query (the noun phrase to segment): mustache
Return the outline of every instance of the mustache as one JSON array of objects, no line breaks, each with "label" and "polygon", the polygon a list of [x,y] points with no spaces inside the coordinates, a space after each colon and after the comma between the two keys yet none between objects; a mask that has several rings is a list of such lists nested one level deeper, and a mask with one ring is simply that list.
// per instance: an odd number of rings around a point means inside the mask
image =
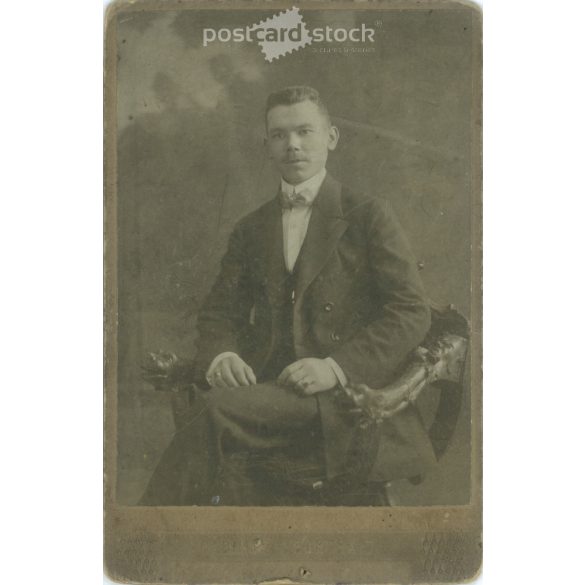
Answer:
[{"label": "mustache", "polygon": [[308,159],[304,157],[286,157],[282,160],[285,162],[295,162],[308,161]]}]

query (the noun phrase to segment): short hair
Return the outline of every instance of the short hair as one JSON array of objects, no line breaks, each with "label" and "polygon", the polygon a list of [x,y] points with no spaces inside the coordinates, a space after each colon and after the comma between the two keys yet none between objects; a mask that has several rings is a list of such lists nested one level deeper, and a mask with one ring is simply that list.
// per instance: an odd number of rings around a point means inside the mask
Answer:
[{"label": "short hair", "polygon": [[322,100],[317,90],[308,86],[290,86],[271,93],[267,99],[265,111],[265,119],[267,122],[267,117],[270,110],[279,105],[292,105],[306,101],[310,101],[314,103],[324,117],[328,125],[332,124],[326,104]]}]

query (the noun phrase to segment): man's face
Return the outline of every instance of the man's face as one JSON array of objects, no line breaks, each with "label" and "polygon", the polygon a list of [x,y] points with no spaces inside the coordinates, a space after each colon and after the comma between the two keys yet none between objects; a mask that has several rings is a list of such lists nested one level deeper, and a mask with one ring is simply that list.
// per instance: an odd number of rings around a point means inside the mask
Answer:
[{"label": "man's face", "polygon": [[269,156],[275,163],[283,178],[290,184],[298,184],[312,177],[324,167],[330,150],[334,150],[337,144],[339,136],[337,128],[329,125],[325,117],[319,110],[316,104],[308,100],[292,105],[278,105],[268,111],[267,116],[267,134],[266,143]]}]

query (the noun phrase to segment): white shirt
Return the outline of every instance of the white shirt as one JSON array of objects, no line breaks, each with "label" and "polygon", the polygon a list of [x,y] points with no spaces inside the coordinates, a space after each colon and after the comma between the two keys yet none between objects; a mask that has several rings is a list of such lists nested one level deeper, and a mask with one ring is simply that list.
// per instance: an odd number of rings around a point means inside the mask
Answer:
[{"label": "white shirt", "polygon": [[283,209],[282,215],[283,221],[283,242],[285,266],[289,272],[292,272],[307,232],[312,210],[312,203],[316,197],[326,175],[326,169],[324,168],[308,180],[294,186],[281,179],[281,190],[286,195],[291,195],[295,193],[302,196],[309,205],[303,206],[293,207],[289,209]]},{"label": "white shirt", "polygon": [[[285,266],[290,273],[293,269],[299,254],[307,232],[312,210],[312,204],[317,195],[326,175],[326,169],[324,168],[309,179],[297,185],[291,185],[281,178],[281,189],[284,194],[289,196],[295,193],[302,196],[309,205],[289,208],[283,208],[282,212],[283,236],[283,245]],[[341,386],[347,385],[347,379],[341,367],[332,358],[328,357],[324,359],[330,365]],[[232,355],[238,355],[233,352],[222,352],[213,359],[207,371],[206,376],[209,382],[216,366],[223,358]]]}]

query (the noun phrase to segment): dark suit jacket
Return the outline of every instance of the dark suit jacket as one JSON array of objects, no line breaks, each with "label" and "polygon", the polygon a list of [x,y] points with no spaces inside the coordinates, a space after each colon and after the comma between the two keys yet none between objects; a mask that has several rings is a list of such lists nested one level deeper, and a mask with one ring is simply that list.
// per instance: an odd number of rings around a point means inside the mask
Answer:
[{"label": "dark suit jacket", "polygon": [[[299,257],[293,321],[294,345],[297,358],[332,356],[352,383],[363,383],[378,389],[389,383],[407,356],[424,338],[430,325],[430,313],[414,261],[405,238],[386,201],[352,193],[328,174],[315,200],[307,233]],[[260,380],[274,348],[279,313],[283,308],[282,273],[283,255],[282,210],[277,197],[242,219],[234,230],[217,279],[199,314],[198,371],[201,376],[213,358],[221,352],[235,351],[250,365]],[[419,475],[435,458],[415,407],[410,407],[383,425],[382,439],[372,474],[374,480]],[[333,390],[318,395],[324,438],[328,473],[330,477],[343,473],[347,453],[355,431],[355,419],[347,415]]]}]

